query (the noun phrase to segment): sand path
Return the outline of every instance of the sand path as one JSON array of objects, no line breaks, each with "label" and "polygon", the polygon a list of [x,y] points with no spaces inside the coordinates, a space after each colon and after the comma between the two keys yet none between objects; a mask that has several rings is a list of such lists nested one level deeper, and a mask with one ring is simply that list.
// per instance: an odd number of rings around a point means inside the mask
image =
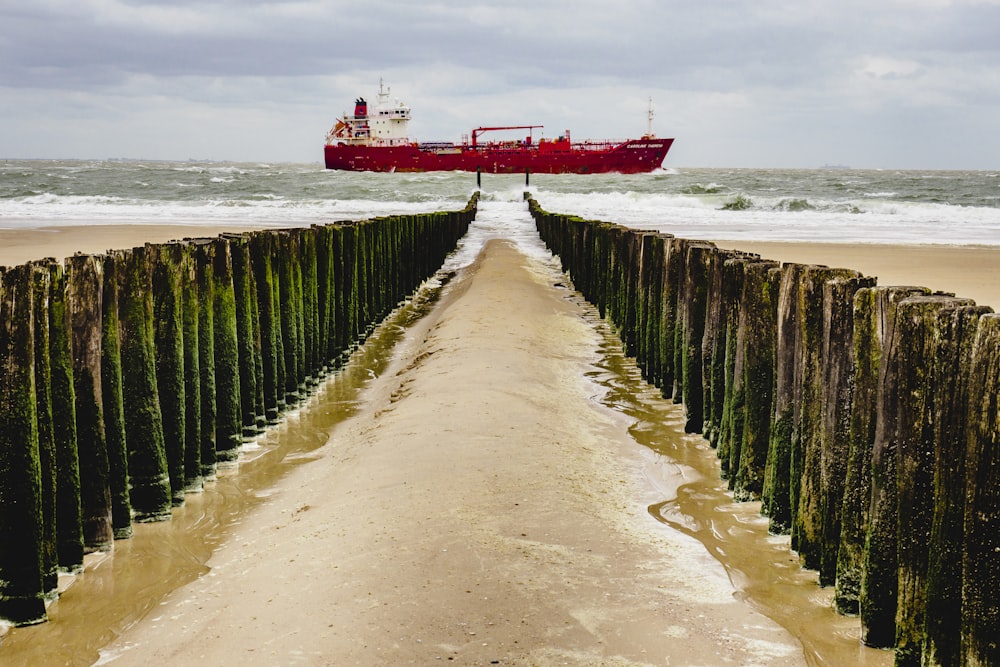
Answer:
[{"label": "sand path", "polygon": [[627,435],[628,421],[600,406],[585,373],[595,359],[597,334],[582,316],[582,306],[509,242],[494,239],[448,288],[432,312],[408,332],[387,371],[370,385],[365,409],[337,427],[319,459],[293,472],[210,559],[211,572],[176,592],[105,651],[103,660],[113,665],[192,664],[426,665],[441,660],[466,665],[664,665],[803,665],[799,643],[776,624],[735,599],[724,570],[699,543],[651,519],[646,509],[639,448]]}]

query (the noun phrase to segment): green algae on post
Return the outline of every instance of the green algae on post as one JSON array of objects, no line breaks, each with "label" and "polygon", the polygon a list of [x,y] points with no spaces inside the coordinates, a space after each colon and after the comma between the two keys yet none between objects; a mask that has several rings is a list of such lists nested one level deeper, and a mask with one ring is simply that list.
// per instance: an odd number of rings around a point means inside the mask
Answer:
[{"label": "green algae on post", "polygon": [[1000,622],[1000,548],[997,541],[1000,534],[1000,407],[1000,314],[988,314],[981,317],[973,349],[970,381],[967,441],[965,538],[962,561],[964,576],[962,584],[961,643],[965,665],[1000,665],[1000,638],[997,633]]},{"label": "green algae on post", "polygon": [[257,395],[260,390],[258,386],[257,369],[260,353],[260,341],[257,330],[258,315],[255,307],[256,295],[250,263],[249,245],[245,236],[228,235],[232,265],[240,389],[241,434],[243,439],[252,439],[258,434],[257,415]]},{"label": "green algae on post", "polygon": [[194,256],[195,250],[192,243],[184,243],[181,247],[181,256],[179,266],[182,292],[181,296],[185,409],[184,465],[183,487],[186,492],[197,492],[203,489],[203,474],[201,460],[201,385],[199,323],[199,291],[197,269]]},{"label": "green algae on post", "polygon": [[185,379],[182,298],[180,266],[181,258],[181,244],[169,243],[149,247],[152,266],[151,283],[153,302],[153,328],[157,391],[163,426],[164,447],[167,463],[173,506],[183,505],[186,484],[185,465],[186,417],[186,384]]},{"label": "green algae on post", "polygon": [[927,616],[923,644],[923,658],[933,664],[949,665],[961,663],[962,598],[965,503],[967,468],[966,428],[968,411],[975,408],[971,403],[972,358],[980,317],[992,312],[991,308],[983,306],[967,306],[944,312],[938,317],[942,335],[935,354],[934,373],[941,383],[951,388],[935,400],[934,431],[935,448],[933,516],[928,551],[926,602]]},{"label": "green algae on post", "polygon": [[215,378],[215,461],[220,462],[232,462],[237,459],[242,440],[240,385],[240,374],[235,296],[232,271],[232,262],[228,240],[221,238],[213,241],[214,250],[212,259],[214,336]]},{"label": "green algae on post", "polygon": [[32,269],[28,264],[0,272],[0,398],[3,408],[0,412],[0,491],[0,542],[5,546],[0,551],[0,617],[16,625],[27,625],[45,621],[47,617],[44,600],[41,545],[42,535],[41,479],[34,374],[34,320],[32,310]]},{"label": "green algae on post", "polygon": [[278,400],[278,362],[279,348],[278,329],[280,325],[276,320],[275,280],[273,266],[274,249],[273,234],[255,232],[250,236],[249,247],[255,287],[259,327],[261,374],[260,392],[262,399],[265,418],[268,423],[276,423],[280,412]]},{"label": "green algae on post", "polygon": [[[49,331],[49,308],[51,296],[51,278],[48,265],[51,259],[32,263],[31,273],[32,287],[32,304],[34,323],[34,353],[35,391],[40,473],[40,498],[42,517],[40,553],[41,557],[42,589],[47,598],[55,598],[58,582],[57,526],[57,459],[52,412]],[[77,507],[77,518],[79,518],[79,498],[77,493],[74,497]],[[78,550],[82,562],[82,542]]]},{"label": "green algae on post", "polygon": [[849,456],[850,426],[854,387],[853,329],[854,319],[854,296],[861,289],[873,287],[876,279],[865,277],[829,279],[823,286],[823,300],[824,304],[822,352],[825,366],[820,398],[822,409],[818,445],[818,485],[814,491],[818,496],[819,527],[816,545],[819,553],[820,586],[835,585],[841,529],[841,516],[844,500]]},{"label": "green algae on post", "polygon": [[150,283],[150,247],[138,247],[122,253],[119,295],[120,336],[123,385],[123,398],[131,501],[136,521],[144,522],[165,520],[171,517],[172,495],[163,435],[162,418],[156,380],[156,362],[154,346],[152,289]]},{"label": "green algae on post", "polygon": [[216,383],[214,341],[214,282],[213,273],[215,246],[210,240],[196,242],[196,263],[198,290],[198,319],[199,365],[201,382],[200,393],[200,419],[201,427],[200,454],[202,475],[204,479],[213,479],[216,473]]},{"label": "green algae on post", "polygon": [[103,256],[102,320],[101,325],[101,395],[108,460],[113,532],[115,539],[126,539],[132,536],[132,518],[123,397],[123,385],[121,361],[120,330],[118,314],[119,285],[123,254],[117,253]]},{"label": "green algae on post", "polygon": [[112,546],[114,538],[109,460],[104,420],[101,377],[103,288],[102,264],[97,257],[90,255],[76,255],[67,259],[68,271],[66,297],[72,353],[77,432],[77,448],[79,455],[80,504],[82,515],[84,542],[88,551],[108,551]]},{"label": "green algae on post", "polygon": [[745,264],[740,313],[737,328],[740,374],[739,382],[743,391],[742,401],[741,418],[739,457],[732,457],[730,461],[737,462],[733,489],[736,500],[758,500],[762,495],[770,438],[775,386],[777,323],[777,298],[781,273],[776,262],[757,260]]}]

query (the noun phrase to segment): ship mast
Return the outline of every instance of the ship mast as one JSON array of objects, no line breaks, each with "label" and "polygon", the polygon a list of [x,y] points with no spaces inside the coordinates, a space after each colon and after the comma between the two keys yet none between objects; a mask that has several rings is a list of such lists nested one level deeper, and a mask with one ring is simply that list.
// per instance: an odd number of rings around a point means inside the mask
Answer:
[{"label": "ship mast", "polygon": [[654,114],[652,100],[651,95],[649,98],[649,103],[647,115],[647,132],[644,138],[652,138],[654,137],[652,125]]}]

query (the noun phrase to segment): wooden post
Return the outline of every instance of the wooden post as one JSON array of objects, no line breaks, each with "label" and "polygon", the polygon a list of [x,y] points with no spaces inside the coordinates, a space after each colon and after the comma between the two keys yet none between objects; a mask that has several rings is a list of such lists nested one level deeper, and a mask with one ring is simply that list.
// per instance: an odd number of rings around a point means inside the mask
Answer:
[{"label": "wooden post", "polygon": [[112,547],[114,536],[110,467],[104,420],[102,376],[101,368],[102,358],[103,265],[96,256],[79,254],[67,259],[68,277],[66,288],[66,301],[69,323],[69,339],[71,344],[76,412],[77,447],[63,459],[72,461],[78,458],[80,494],[79,504],[82,511],[83,538],[87,551],[107,551]]},{"label": "wooden post", "polygon": [[20,265],[0,274],[0,406],[0,472],[0,541],[4,546],[0,551],[0,617],[18,626],[46,621],[42,575],[41,548],[42,534],[41,479],[34,374],[34,320],[32,310],[32,282],[30,265]]}]

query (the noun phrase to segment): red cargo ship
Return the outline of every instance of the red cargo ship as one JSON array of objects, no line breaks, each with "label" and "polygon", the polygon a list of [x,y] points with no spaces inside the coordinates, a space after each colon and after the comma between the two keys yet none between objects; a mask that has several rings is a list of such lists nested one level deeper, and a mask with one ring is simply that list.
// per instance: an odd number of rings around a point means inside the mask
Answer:
[{"label": "red cargo ship", "polygon": [[[408,138],[407,125],[410,119],[410,108],[400,102],[389,103],[389,92],[380,85],[378,102],[370,112],[365,98],[357,98],[353,115],[343,114],[328,133],[324,152],[326,168],[352,171],[403,172],[448,171],[482,171],[488,173],[641,173],[660,168],[674,140],[656,138],[651,131],[652,107],[648,114],[650,129],[639,139],[622,141],[572,142],[568,130],[556,139],[534,139],[533,131],[542,127],[538,125],[478,127],[460,144],[445,142],[417,143]],[[506,130],[528,130],[525,139],[482,142],[479,136],[485,133]]]}]

